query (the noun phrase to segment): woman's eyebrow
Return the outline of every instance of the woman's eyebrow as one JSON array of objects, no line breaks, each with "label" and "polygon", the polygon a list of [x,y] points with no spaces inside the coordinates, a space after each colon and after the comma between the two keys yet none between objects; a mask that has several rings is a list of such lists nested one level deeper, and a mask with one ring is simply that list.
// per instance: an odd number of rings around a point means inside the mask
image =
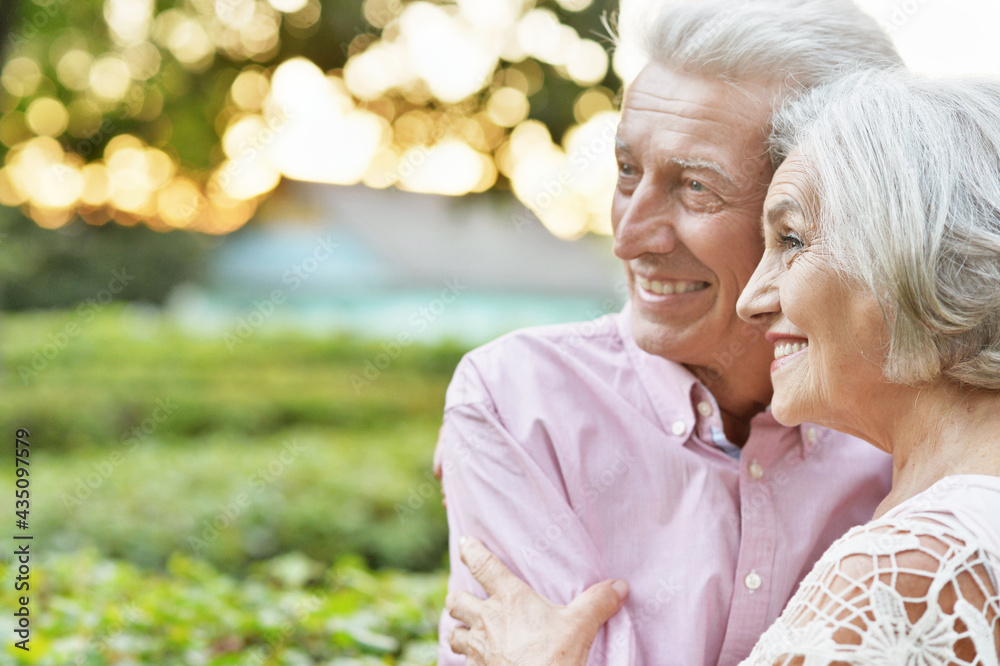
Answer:
[{"label": "woman's eyebrow", "polygon": [[803,214],[801,206],[792,198],[788,197],[781,199],[768,209],[766,216],[766,223],[772,226],[776,225],[781,218],[789,211],[796,212]]}]

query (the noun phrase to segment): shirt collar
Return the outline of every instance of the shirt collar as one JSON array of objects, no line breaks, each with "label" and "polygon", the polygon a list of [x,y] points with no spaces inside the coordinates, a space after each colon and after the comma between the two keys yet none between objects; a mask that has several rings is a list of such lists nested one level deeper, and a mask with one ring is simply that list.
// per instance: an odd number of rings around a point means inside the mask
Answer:
[{"label": "shirt collar", "polygon": [[[710,391],[683,365],[644,351],[637,344],[632,333],[631,322],[632,313],[631,302],[627,301],[618,316],[618,330],[625,350],[640,380],[650,399],[664,432],[675,437],[681,442],[686,441],[699,426],[696,404],[702,400],[708,400],[717,418],[719,408]],[[797,429],[798,445],[803,456],[808,455],[820,448],[828,433],[827,429],[811,424],[804,424]],[[751,427],[782,428],[768,408],[752,418]]]},{"label": "shirt collar", "polygon": [[631,327],[632,307],[627,301],[618,318],[619,333],[625,350],[640,380],[650,399],[663,431],[675,436],[681,441],[687,440],[696,424],[695,410],[692,400],[695,386],[699,384],[698,380],[687,368],[680,364],[642,350],[635,341]]}]

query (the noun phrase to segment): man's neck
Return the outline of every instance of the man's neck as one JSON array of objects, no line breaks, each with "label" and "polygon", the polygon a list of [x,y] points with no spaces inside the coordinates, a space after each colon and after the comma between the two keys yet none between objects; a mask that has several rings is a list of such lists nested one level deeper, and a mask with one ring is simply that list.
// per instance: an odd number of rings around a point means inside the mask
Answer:
[{"label": "man's neck", "polygon": [[765,348],[746,355],[740,363],[721,372],[717,369],[691,365],[685,365],[705,386],[712,394],[719,407],[726,437],[732,443],[738,446],[743,446],[749,438],[751,421],[753,417],[765,410],[770,403],[773,390],[770,379],[769,369],[773,356],[773,348],[768,344]]}]

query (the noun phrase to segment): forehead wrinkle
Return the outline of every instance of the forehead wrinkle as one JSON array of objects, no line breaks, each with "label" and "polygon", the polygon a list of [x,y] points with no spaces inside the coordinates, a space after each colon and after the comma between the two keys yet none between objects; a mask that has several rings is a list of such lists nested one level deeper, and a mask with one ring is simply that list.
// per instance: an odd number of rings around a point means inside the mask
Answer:
[{"label": "forehead wrinkle", "polygon": [[637,89],[627,96],[622,108],[623,113],[628,110],[666,114],[677,116],[686,120],[706,122],[727,126],[733,124],[734,119],[757,122],[753,110],[753,104],[736,104],[731,100],[717,100],[693,101],[663,96]]},{"label": "forehead wrinkle", "polygon": [[[689,158],[675,157],[665,159],[664,164],[671,164],[685,168],[711,171],[731,185],[737,184],[735,178],[722,166],[717,161],[695,157]],[[615,149],[632,154],[628,141],[621,135],[622,125],[619,125],[615,138]],[[671,128],[672,133],[692,138],[696,140],[701,140],[703,136],[697,133],[688,132],[678,128]]]}]

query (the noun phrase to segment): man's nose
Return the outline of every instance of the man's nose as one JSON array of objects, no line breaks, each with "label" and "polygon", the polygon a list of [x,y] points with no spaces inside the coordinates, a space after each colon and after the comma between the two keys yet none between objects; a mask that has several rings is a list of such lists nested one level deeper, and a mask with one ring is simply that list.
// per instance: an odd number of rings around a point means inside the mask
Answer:
[{"label": "man's nose", "polygon": [[674,250],[678,244],[676,223],[679,212],[672,198],[667,191],[650,182],[642,182],[630,196],[623,214],[615,229],[614,253],[619,258],[626,261],[634,259],[644,254],[668,254]]}]

